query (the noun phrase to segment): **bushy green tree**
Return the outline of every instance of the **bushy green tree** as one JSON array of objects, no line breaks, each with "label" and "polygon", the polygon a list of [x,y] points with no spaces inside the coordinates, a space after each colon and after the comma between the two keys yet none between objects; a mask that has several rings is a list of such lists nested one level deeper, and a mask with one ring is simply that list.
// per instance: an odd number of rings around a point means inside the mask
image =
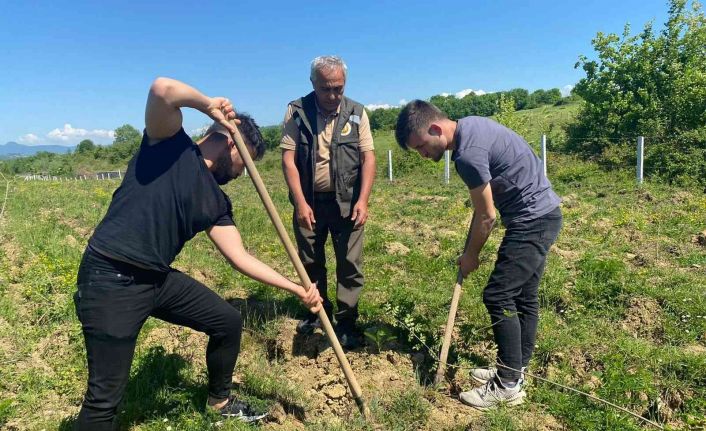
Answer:
[{"label": "bushy green tree", "polygon": [[95,144],[89,139],[85,139],[80,142],[76,148],[75,152],[79,154],[83,154],[92,153],[95,149]]},{"label": "bushy green tree", "polygon": [[142,137],[141,133],[131,125],[125,124],[115,130],[115,137],[112,145],[110,148],[108,157],[112,163],[116,163],[129,160],[136,152],[140,145]]},{"label": "bushy green tree", "polygon": [[367,109],[371,130],[394,130],[398,116],[401,108],[394,107],[386,109],[380,108],[371,111]]},{"label": "bushy green tree", "polygon": [[706,183],[706,48],[706,19],[698,2],[694,1],[689,9],[686,0],[671,0],[668,19],[662,32],[656,34],[649,22],[639,34],[630,36],[630,28],[627,24],[622,35],[598,33],[592,42],[598,58],[592,60],[582,55],[576,66],[584,70],[587,76],[577,83],[574,92],[586,101],[576,123],[568,128],[570,138],[567,149],[588,157],[597,158],[609,165],[626,166],[635,162],[635,140],[638,135],[646,136],[645,173],[661,175],[670,181]]},{"label": "bushy green tree", "polygon": [[260,130],[268,150],[272,150],[278,148],[280,144],[282,136],[282,125],[277,125],[275,126],[269,126],[261,127]]},{"label": "bushy green tree", "polygon": [[500,94],[498,101],[498,112],[495,114],[494,119],[527,139],[528,132],[528,126],[526,120],[522,117],[514,115],[516,103],[512,97],[507,94]]}]

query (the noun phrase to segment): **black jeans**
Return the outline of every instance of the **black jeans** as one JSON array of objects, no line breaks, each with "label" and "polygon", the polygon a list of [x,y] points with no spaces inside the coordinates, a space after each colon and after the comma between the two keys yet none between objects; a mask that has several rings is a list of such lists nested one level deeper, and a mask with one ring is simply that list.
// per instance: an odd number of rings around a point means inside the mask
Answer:
[{"label": "black jeans", "polygon": [[353,220],[341,216],[339,206],[335,198],[335,193],[330,193],[316,193],[313,208],[316,223],[312,231],[299,225],[296,218],[296,209],[293,218],[293,227],[300,257],[310,279],[316,284],[323,301],[323,305],[327,314],[331,319],[333,306],[328,296],[327,289],[327,273],[325,251],[325,243],[330,232],[336,259],[337,305],[338,310],[335,316],[340,327],[353,327],[358,317],[358,300],[364,284],[364,277],[362,273],[362,255],[364,235],[364,227],[355,228]]},{"label": "black jeans", "polygon": [[[499,249],[496,263],[483,294],[483,300],[490,315],[495,341],[498,346],[497,363],[517,370],[528,365],[534,349],[538,320],[538,287],[544,270],[548,252],[558,235],[562,225],[561,209],[557,207],[553,212],[530,221],[513,223],[509,225]],[[520,377],[519,373],[502,367],[498,367],[498,375],[505,381],[516,380]]]},{"label": "black jeans", "polygon": [[88,368],[88,385],[76,427],[80,430],[110,430],[114,428],[116,412],[126,387],[139,331],[149,316],[204,332],[210,336],[206,352],[209,394],[217,399],[229,397],[233,372],[240,347],[242,325],[241,314],[218,295],[199,282],[176,270],[166,273],[146,270],[104,257],[87,247],[79,268],[77,283],[78,290],[74,296],[77,314],[81,322],[86,345]]}]

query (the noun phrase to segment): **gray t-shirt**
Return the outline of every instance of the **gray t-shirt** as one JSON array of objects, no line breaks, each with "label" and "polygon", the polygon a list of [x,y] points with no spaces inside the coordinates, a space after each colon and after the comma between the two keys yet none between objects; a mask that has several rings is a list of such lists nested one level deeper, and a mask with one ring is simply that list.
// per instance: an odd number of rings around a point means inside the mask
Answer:
[{"label": "gray t-shirt", "polygon": [[560,204],[560,199],[553,191],[550,183],[543,172],[541,160],[536,156],[525,140],[513,131],[494,121],[484,117],[470,116],[458,120],[455,136],[456,147],[452,155],[457,172],[471,190],[485,183],[490,183],[494,202],[500,213],[503,223],[507,226],[512,223],[533,220],[552,211]]}]

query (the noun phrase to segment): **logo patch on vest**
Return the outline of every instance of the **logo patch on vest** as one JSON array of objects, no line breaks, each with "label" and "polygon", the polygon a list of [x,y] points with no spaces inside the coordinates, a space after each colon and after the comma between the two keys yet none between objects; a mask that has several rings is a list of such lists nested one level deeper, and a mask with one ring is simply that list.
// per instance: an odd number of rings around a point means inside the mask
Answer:
[{"label": "logo patch on vest", "polygon": [[344,126],[341,132],[341,136],[348,136],[350,133],[352,129],[352,128],[349,122],[347,122]]}]

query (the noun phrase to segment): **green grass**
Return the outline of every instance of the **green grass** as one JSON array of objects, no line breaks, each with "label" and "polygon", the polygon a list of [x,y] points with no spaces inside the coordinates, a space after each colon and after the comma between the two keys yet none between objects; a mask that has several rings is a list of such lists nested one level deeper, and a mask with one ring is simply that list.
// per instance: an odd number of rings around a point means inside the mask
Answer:
[{"label": "green grass", "polygon": [[[706,249],[690,240],[705,228],[706,196],[700,190],[680,189],[649,182],[637,188],[631,171],[604,172],[592,164],[553,154],[548,174],[557,192],[564,197],[565,226],[550,258],[540,291],[541,319],[532,372],[587,391],[672,426],[696,429],[704,425],[706,408]],[[86,369],[83,341],[72,303],[77,266],[89,235],[106,210],[117,181],[65,183],[15,181],[12,185],[4,219],[0,224],[0,427],[19,429],[70,429],[85,389]],[[362,324],[368,328],[391,327],[403,351],[439,346],[455,276],[454,260],[461,248],[470,217],[467,192],[455,173],[449,186],[442,184],[443,166],[398,151],[390,133],[377,135],[378,177],[370,205],[371,217],[366,228],[365,261],[366,284],[361,303]],[[303,313],[294,299],[233,272],[203,235],[198,235],[182,252],[174,266],[202,279],[225,298],[247,298],[250,304],[238,373],[237,393],[266,408],[279,404],[288,406],[290,418],[309,408],[307,388],[288,377],[276,359],[268,358],[265,345],[277,334],[276,318]],[[206,397],[203,353],[174,328],[151,319],[141,333],[121,418],[123,428],[145,430],[198,430],[211,428],[219,420],[203,410]],[[531,382],[528,405],[482,415],[471,424],[475,430],[519,430],[540,428],[528,418],[551,418],[569,430],[641,429],[642,424],[613,410],[538,381]],[[450,357],[463,367],[492,362],[492,331],[480,296],[504,230],[497,228],[482,253],[482,266],[465,281],[457,319],[460,337],[456,339]],[[249,180],[243,178],[225,188],[234,203],[236,220],[248,250],[292,278],[296,275]],[[425,384],[435,367],[429,354],[418,371],[417,390],[384,393],[370,402],[380,429],[436,429],[430,412],[435,401]],[[291,224],[291,212],[276,153],[268,155],[258,166],[286,227]],[[372,430],[356,415],[344,419],[303,416],[300,421],[307,430]],[[530,124],[557,123],[576,105],[522,112]],[[386,180],[386,149],[394,150],[395,182]],[[256,429],[225,422],[218,429]],[[395,251],[390,246],[397,242],[409,251]],[[457,381],[463,381],[464,368],[455,373]],[[331,248],[327,257],[333,266]]]}]

